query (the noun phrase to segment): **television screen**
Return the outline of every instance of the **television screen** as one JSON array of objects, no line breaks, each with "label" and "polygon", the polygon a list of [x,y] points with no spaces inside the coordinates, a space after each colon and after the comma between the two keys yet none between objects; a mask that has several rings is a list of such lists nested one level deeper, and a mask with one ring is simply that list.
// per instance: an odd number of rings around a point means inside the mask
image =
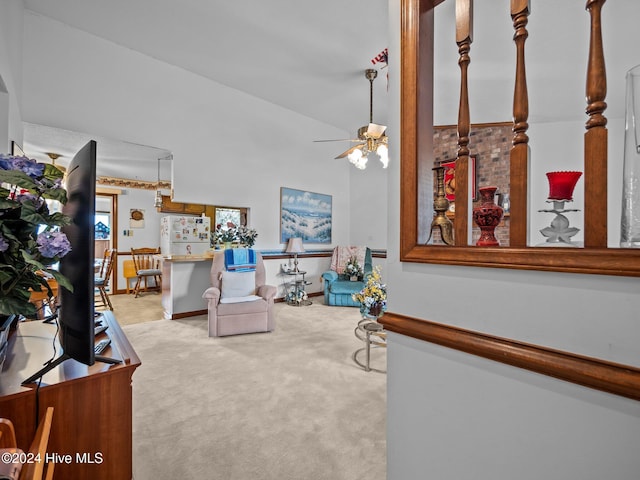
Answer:
[{"label": "television screen", "polygon": [[60,273],[67,277],[73,287],[73,292],[60,288],[59,330],[59,340],[65,355],[87,365],[91,365],[95,362],[94,347],[94,267],[95,257],[94,230],[96,183],[96,141],[89,141],[74,157],[68,166],[66,178],[67,201],[62,211],[71,218],[71,224],[62,228],[70,243],[72,249],[60,262]]},{"label": "television screen", "polygon": [[71,251],[60,260],[60,273],[66,276],[73,287],[72,292],[63,288],[59,289],[60,306],[58,312],[58,320],[59,328],[58,337],[62,351],[61,355],[47,363],[43,368],[22,382],[23,385],[34,382],[67,359],[72,359],[87,365],[93,365],[96,360],[94,349],[95,332],[94,305],[94,229],[96,174],[96,141],[90,141],[74,157],[68,167],[66,178],[67,201],[62,211],[71,218],[71,224],[62,228],[71,245]]}]

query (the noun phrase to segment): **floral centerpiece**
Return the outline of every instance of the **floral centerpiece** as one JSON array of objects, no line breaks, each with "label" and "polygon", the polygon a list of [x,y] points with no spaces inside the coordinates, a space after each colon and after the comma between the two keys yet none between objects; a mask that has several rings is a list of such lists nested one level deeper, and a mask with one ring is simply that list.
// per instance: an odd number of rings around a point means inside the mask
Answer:
[{"label": "floral centerpiece", "polygon": [[45,288],[49,296],[54,296],[46,278],[53,277],[61,287],[72,290],[72,286],[65,277],[52,267],[72,249],[65,234],[58,229],[70,223],[69,217],[59,212],[51,213],[46,200],[56,200],[64,204],[67,200],[66,190],[62,186],[63,173],[53,165],[40,163],[25,157],[19,157],[0,154],[0,315],[16,314],[30,316],[36,313],[36,307],[29,301],[32,291],[41,291]]},{"label": "floral centerpiece", "polygon": [[237,228],[237,237],[240,243],[246,247],[251,248],[255,243],[255,241],[258,235],[257,231],[254,229],[250,229],[242,224],[241,226]]},{"label": "floral centerpiece", "polygon": [[226,225],[218,224],[216,226],[212,233],[212,238],[213,244],[225,243],[229,243],[233,242],[238,239],[237,234],[238,231],[236,225],[232,222],[227,222]]},{"label": "floral centerpiece", "polygon": [[357,280],[359,278],[363,275],[363,269],[359,264],[356,257],[352,256],[347,263],[344,268],[344,274],[348,276],[353,280]]},{"label": "floral centerpiece", "polygon": [[360,311],[365,315],[376,317],[386,310],[387,298],[387,285],[382,283],[381,272],[380,266],[376,266],[371,274],[367,278],[364,288],[360,292],[352,294],[353,300],[361,303]]}]

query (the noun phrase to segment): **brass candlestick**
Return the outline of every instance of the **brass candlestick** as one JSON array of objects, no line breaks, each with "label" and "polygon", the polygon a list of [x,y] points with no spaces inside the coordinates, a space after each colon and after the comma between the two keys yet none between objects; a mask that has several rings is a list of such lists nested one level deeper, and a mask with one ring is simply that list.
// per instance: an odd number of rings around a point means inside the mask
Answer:
[{"label": "brass candlestick", "polygon": [[432,169],[436,172],[437,182],[437,187],[436,192],[434,195],[434,210],[436,213],[431,225],[430,234],[426,243],[428,243],[433,233],[434,228],[438,227],[440,230],[441,237],[444,243],[448,245],[453,245],[454,241],[453,236],[453,223],[446,217],[446,213],[449,208],[450,202],[445,196],[444,181],[444,172],[445,168],[441,166]]}]

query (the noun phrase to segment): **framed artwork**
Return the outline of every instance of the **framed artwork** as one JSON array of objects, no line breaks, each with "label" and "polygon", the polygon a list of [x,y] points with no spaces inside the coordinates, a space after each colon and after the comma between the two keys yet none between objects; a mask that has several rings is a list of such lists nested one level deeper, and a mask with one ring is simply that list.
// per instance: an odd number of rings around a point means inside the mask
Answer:
[{"label": "framed artwork", "polygon": [[129,217],[130,228],[145,228],[145,223],[144,219],[145,211],[144,209],[130,209],[130,219]]},{"label": "framed artwork", "polygon": [[[445,193],[445,197],[451,202],[455,202],[455,160],[451,161],[441,163],[441,166],[445,167],[444,175]],[[471,167],[470,178],[470,193],[473,201],[478,200],[477,183],[477,170],[476,165],[477,155],[469,155],[469,162]]]},{"label": "framed artwork", "polygon": [[280,225],[281,243],[286,243],[290,237],[301,237],[304,243],[331,243],[332,227],[332,195],[309,192],[285,187],[281,187],[281,206]]}]

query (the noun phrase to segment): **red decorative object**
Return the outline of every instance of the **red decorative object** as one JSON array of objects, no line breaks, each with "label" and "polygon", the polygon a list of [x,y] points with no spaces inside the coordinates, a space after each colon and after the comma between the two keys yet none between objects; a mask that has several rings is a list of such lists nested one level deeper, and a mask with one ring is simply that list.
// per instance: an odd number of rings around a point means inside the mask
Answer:
[{"label": "red decorative object", "polygon": [[582,174],[582,172],[576,171],[557,171],[555,172],[550,172],[546,173],[549,183],[549,187],[550,187],[548,199],[550,201],[572,201],[572,197],[574,189],[578,181]]},{"label": "red decorative object", "polygon": [[[444,176],[445,190],[445,198],[451,202],[455,202],[455,191],[456,187],[455,172],[455,160],[446,162],[439,165],[445,168]],[[477,174],[476,167],[476,161],[477,155],[469,155],[469,163],[471,167],[469,178],[470,184],[469,188],[471,199],[476,200],[478,196],[476,181]]]},{"label": "red decorative object", "polygon": [[499,224],[503,216],[503,208],[496,204],[494,199],[497,188],[496,186],[479,187],[480,202],[478,206],[474,207],[473,212],[473,219],[479,227],[481,231],[481,235],[477,241],[475,246],[499,246],[499,243],[494,234],[495,229]]}]

